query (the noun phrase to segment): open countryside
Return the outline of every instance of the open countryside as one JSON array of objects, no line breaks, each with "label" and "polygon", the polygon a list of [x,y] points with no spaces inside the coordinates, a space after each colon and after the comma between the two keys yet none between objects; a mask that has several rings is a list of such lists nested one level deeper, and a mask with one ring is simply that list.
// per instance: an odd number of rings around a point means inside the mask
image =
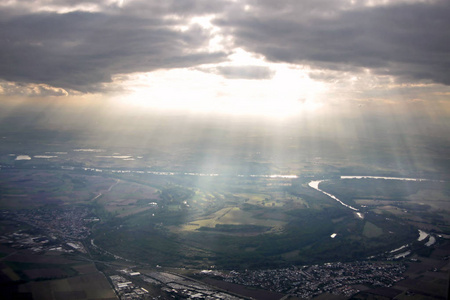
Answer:
[{"label": "open countryside", "polygon": [[[3,273],[14,286],[23,286],[14,293],[22,294],[31,288],[22,281],[49,280],[52,285],[30,290],[36,299],[47,288],[56,294],[71,291],[89,299],[93,288],[86,286],[59,288],[64,280],[87,277],[83,270],[91,263],[90,275],[99,274],[112,285],[105,295],[116,289],[115,295],[139,298],[162,296],[190,297],[204,293],[203,289],[185,281],[184,276],[230,291],[227,297],[280,299],[285,295],[301,298],[309,298],[329,293],[347,297],[388,294],[405,295],[404,288],[422,282],[420,270],[435,270],[431,277],[445,272],[448,242],[449,215],[440,203],[448,203],[449,191],[445,180],[403,180],[399,178],[351,178],[332,175],[311,187],[315,175],[278,176],[261,174],[230,175],[194,173],[190,174],[136,169],[118,169],[62,166],[58,168],[31,164],[29,159],[23,165],[2,165],[0,181],[9,188],[2,191],[2,225],[5,230],[2,237]],[[19,262],[17,256],[31,251],[28,265]],[[445,285],[443,281],[430,295],[443,295]],[[159,280],[164,271],[175,275],[171,280]],[[270,290],[272,294],[256,296],[258,289]],[[366,277],[362,275],[377,269],[380,275]],[[323,275],[328,273],[334,280],[324,282]],[[272,281],[274,274],[283,279],[282,283]],[[294,288],[300,281],[309,283]],[[426,200],[418,195],[431,195]],[[252,286],[255,290],[240,287]]]}]

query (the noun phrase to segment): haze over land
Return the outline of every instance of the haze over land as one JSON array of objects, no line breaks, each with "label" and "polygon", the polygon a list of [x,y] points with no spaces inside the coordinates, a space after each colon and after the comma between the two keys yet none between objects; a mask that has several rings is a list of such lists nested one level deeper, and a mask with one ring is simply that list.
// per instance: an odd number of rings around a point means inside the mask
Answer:
[{"label": "haze over land", "polygon": [[175,159],[181,150],[198,152],[203,158],[195,162],[230,160],[236,162],[233,153],[262,153],[262,160],[271,164],[282,163],[289,165],[295,157],[323,157],[329,155],[348,160],[356,154],[377,163],[388,158],[378,157],[382,149],[388,150],[391,170],[427,171],[435,167],[442,169],[448,164],[442,160],[448,149],[450,78],[449,20],[447,16],[450,9],[447,1],[352,1],[346,0],[324,1],[222,1],[171,1],[162,3],[143,1],[35,1],[8,1],[0,4],[1,23],[0,88],[0,120],[7,142],[15,135],[15,146],[39,137],[44,143],[47,135],[61,143],[68,140],[91,147],[124,146],[173,152]]}]

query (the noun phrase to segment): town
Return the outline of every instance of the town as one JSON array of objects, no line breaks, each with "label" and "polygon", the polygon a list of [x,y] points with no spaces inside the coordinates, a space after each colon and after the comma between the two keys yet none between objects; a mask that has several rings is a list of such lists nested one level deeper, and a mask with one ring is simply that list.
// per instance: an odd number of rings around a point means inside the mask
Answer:
[{"label": "town", "polygon": [[[179,275],[167,272],[149,271],[137,272],[130,269],[117,270],[118,274],[109,276],[116,293],[121,300],[128,299],[151,299],[148,290],[141,286],[142,284],[154,286],[158,287],[164,294],[171,298],[180,299],[186,299],[233,300],[246,299],[217,289],[195,280]],[[152,297],[154,300],[159,298]]]},{"label": "town", "polygon": [[77,251],[83,253],[87,253],[81,241],[85,239],[90,233],[89,224],[100,220],[95,217],[89,217],[89,213],[87,208],[73,207],[68,208],[63,208],[55,209],[41,208],[34,210],[1,210],[0,215],[1,219],[11,221],[15,224],[23,223],[31,226],[31,229],[20,229],[14,232],[0,236],[0,242],[19,249],[28,249],[34,252],[55,251],[71,253]]},{"label": "town", "polygon": [[87,208],[80,207],[54,208],[46,208],[44,207],[32,210],[25,209],[19,210],[4,210],[0,211],[2,218],[21,222],[42,230],[48,233],[64,238],[79,240],[83,240],[90,234],[90,230],[87,225],[93,222],[99,221],[99,219],[94,217],[89,217],[89,212]]},{"label": "town", "polygon": [[202,272],[202,274],[210,274],[216,277],[221,277],[225,281],[242,285],[260,288],[280,293],[293,295],[303,298],[311,298],[324,293],[329,293],[348,297],[360,291],[354,287],[358,285],[370,285],[376,287],[388,287],[405,278],[401,275],[406,271],[406,266],[401,263],[392,263],[392,264],[377,262],[356,261],[358,262],[345,263],[337,262],[320,265],[302,266],[293,266],[289,268],[266,270],[260,270],[232,271],[228,273],[214,272]]}]

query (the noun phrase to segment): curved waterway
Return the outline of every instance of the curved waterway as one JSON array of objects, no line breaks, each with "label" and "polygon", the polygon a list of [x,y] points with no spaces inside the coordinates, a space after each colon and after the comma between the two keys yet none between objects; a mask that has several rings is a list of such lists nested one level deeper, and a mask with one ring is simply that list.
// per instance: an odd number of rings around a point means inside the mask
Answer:
[{"label": "curved waterway", "polygon": [[346,204],[339,199],[335,196],[322,190],[319,188],[319,184],[326,180],[319,180],[315,181],[311,181],[308,185],[312,188],[317,190],[340,203],[342,205],[350,209],[355,211],[359,211],[359,209],[358,209],[347,204]]},{"label": "curved waterway", "polygon": [[[412,181],[430,181],[429,179],[417,178],[412,178],[392,177],[370,176],[340,176],[340,179],[378,179],[391,180]],[[358,209],[347,204],[346,204],[335,196],[320,189],[319,186],[320,183],[327,180],[315,180],[308,183],[308,186],[324,194],[340,203],[342,205],[354,211],[359,211],[359,209]],[[357,214],[360,218],[364,218],[362,214],[358,212]]]},{"label": "curved waterway", "polygon": [[[98,168],[75,167],[62,166],[61,169],[66,169],[75,170],[79,169],[91,172],[99,172],[108,171],[114,173],[126,173],[149,174],[163,176],[175,176],[180,175],[184,176],[213,177],[222,176],[221,174],[213,173],[184,172],[157,171],[129,170],[100,169]],[[363,214],[359,212],[359,209],[345,203],[335,196],[320,189],[319,184],[325,180],[313,180],[307,184],[312,188],[322,193],[336,201],[342,205],[356,212],[359,218],[364,218]],[[390,180],[413,181],[433,181],[429,179],[417,178],[391,177],[374,176],[340,176],[340,179],[379,179]],[[299,175],[291,175],[273,174],[269,175],[259,174],[254,174],[246,175],[238,174],[237,177],[258,178],[283,179],[298,179]],[[81,151],[93,151],[96,149],[82,149]]]},{"label": "curved waterway", "polygon": [[429,179],[417,178],[413,178],[395,177],[391,177],[373,176],[340,176],[340,179],[380,179],[391,180],[410,181],[430,181]]}]

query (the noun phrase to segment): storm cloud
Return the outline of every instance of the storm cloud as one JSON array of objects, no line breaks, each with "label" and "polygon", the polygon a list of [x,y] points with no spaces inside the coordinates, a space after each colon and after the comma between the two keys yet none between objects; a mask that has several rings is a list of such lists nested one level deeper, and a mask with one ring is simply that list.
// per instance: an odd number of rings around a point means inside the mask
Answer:
[{"label": "storm cloud", "polygon": [[33,83],[43,83],[58,87],[85,92],[91,92],[99,89],[101,83],[110,82],[114,74],[152,71],[158,69],[187,67],[224,60],[225,56],[223,52],[211,52],[205,49],[209,41],[209,33],[199,26],[194,25],[182,31],[174,29],[181,21],[167,20],[163,16],[143,18],[135,15],[96,13],[78,11],[62,14],[49,12],[33,13],[16,16],[0,23],[0,78],[10,81]]},{"label": "storm cloud", "polygon": [[[306,1],[281,0],[217,1],[84,1],[47,0],[43,1],[18,1],[0,6],[0,79],[8,82],[40,84],[82,92],[104,91],[104,84],[112,81],[115,75],[164,69],[198,67],[214,73],[229,79],[268,79],[274,75],[270,68],[254,66],[226,66],[213,64],[225,62],[234,49],[241,48],[264,57],[267,62],[281,62],[307,66],[314,70],[329,70],[355,72],[368,69],[375,74],[392,76],[400,81],[413,82],[431,82],[450,85],[450,6],[447,1],[421,1],[417,0],[385,1],[310,0]],[[191,21],[195,17],[209,16],[216,29],[215,33]],[[220,50],[207,48],[211,41],[217,34],[227,39]]]},{"label": "storm cloud", "polygon": [[226,28],[235,39],[235,43],[249,51],[262,54],[270,61],[308,65],[314,68],[351,71],[367,68],[378,74],[391,75],[406,81],[418,81],[425,80],[450,85],[450,17],[450,6],[447,1],[420,3],[405,3],[375,6],[376,7],[358,6],[352,9],[347,5],[338,5],[339,1],[296,2],[290,1],[282,1],[275,3],[267,1],[255,1],[248,10],[216,21],[219,26]]}]

